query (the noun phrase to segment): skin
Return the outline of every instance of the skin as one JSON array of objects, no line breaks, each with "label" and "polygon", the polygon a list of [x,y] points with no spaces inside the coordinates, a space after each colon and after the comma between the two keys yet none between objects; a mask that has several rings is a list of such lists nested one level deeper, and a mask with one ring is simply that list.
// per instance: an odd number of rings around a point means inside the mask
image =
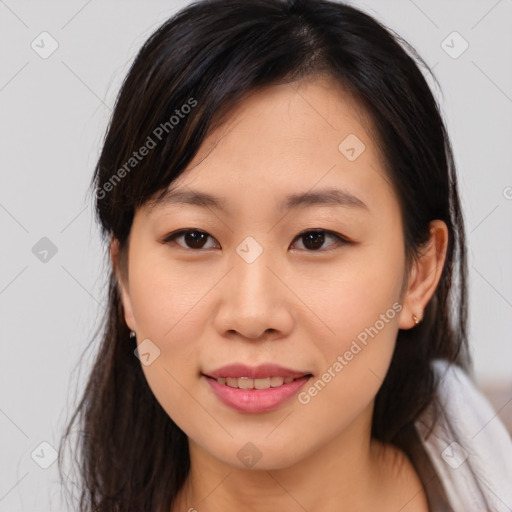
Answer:
[{"label": "skin", "polygon": [[[374,399],[389,366],[399,329],[414,329],[413,312],[420,318],[437,285],[444,265],[448,236],[446,225],[438,220],[431,222],[431,238],[422,255],[406,273],[402,222],[398,201],[391,186],[368,120],[347,93],[330,79],[316,79],[266,88],[249,96],[209,136],[190,165],[173,185],[223,196],[227,211],[182,204],[143,205],[135,214],[129,242],[127,267],[120,265],[117,241],[112,239],[111,258],[118,277],[127,325],[137,333],[137,343],[149,338],[161,352],[152,364],[142,367],[153,394],[172,419],[188,435],[192,471],[172,510],[225,511],[333,511],[337,510],[428,511],[425,494],[413,466],[402,452],[371,439],[370,431]],[[235,361],[253,365],[271,362],[321,376],[366,328],[373,325],[396,302],[402,308],[355,357],[306,405],[293,398],[273,411],[257,414],[239,413],[220,402],[200,374]],[[285,213],[276,208],[286,195],[329,187],[345,188],[362,200],[369,209],[316,204]],[[325,234],[324,244],[316,250],[299,234],[308,229],[323,229],[345,236],[355,243],[343,244]],[[162,242],[169,233],[188,228],[208,233],[202,249],[189,248],[183,236],[171,242]],[[365,150],[351,162],[337,148],[348,134],[355,134],[365,145]],[[235,250],[248,235],[262,247],[263,253],[249,265]],[[261,459],[250,469],[236,455],[250,441],[261,452]]]}]

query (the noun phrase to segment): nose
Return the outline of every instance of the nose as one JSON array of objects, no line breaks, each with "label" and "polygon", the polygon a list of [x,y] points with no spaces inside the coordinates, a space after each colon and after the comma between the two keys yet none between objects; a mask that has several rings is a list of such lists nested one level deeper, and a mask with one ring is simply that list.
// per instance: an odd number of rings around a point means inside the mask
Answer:
[{"label": "nose", "polygon": [[233,260],[233,268],[225,277],[219,290],[219,302],[214,321],[215,326],[220,335],[233,338],[237,337],[252,340],[286,337],[292,330],[294,322],[292,310],[293,294],[286,285],[286,278],[273,263],[265,250],[256,260],[249,263],[235,253]]}]

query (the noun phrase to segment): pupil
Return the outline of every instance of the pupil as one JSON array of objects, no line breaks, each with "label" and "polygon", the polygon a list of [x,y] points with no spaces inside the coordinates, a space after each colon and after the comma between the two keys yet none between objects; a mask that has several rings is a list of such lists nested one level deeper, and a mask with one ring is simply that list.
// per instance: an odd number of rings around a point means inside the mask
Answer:
[{"label": "pupil", "polygon": [[[194,248],[201,248],[204,242],[204,238],[205,234],[204,233],[194,232],[190,232],[185,234],[185,240],[187,245]],[[203,240],[200,239],[203,238]]]},{"label": "pupil", "polygon": [[[309,248],[310,249],[317,249],[321,247],[323,245],[324,241],[324,236],[323,232],[312,232],[305,235],[305,239],[304,243],[305,247]],[[314,242],[310,245],[309,242]]]}]

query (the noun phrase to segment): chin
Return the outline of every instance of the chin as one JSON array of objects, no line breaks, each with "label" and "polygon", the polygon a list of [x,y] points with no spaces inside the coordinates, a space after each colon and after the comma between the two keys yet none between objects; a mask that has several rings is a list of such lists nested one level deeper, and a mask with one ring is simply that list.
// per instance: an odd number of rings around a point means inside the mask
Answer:
[{"label": "chin", "polygon": [[289,445],[275,444],[264,439],[252,441],[247,440],[237,441],[233,441],[224,451],[218,451],[218,444],[213,451],[208,450],[211,456],[234,468],[241,470],[247,470],[262,471],[286,469],[301,461],[306,455],[304,452],[298,453]]}]

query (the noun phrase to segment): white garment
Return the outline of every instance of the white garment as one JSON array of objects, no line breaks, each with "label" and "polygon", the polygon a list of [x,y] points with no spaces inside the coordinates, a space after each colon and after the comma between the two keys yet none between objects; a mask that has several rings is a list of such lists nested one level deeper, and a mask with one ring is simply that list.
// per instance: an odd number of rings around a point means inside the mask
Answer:
[{"label": "white garment", "polygon": [[439,360],[434,362],[434,369],[437,381],[437,401],[444,412],[429,435],[434,409],[431,405],[414,424],[427,454],[442,483],[451,506],[455,512],[512,512],[512,440],[494,410],[462,369]]}]

